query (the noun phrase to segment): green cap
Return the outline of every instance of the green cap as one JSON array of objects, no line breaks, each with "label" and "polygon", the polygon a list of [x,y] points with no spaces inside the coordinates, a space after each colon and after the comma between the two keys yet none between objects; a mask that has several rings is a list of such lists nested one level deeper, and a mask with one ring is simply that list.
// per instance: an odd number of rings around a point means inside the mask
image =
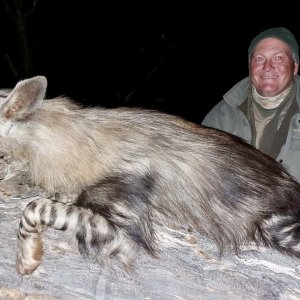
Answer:
[{"label": "green cap", "polygon": [[286,43],[290,48],[293,54],[293,58],[295,59],[298,64],[299,62],[299,48],[298,43],[295,37],[291,32],[291,31],[284,27],[278,27],[276,28],[271,28],[264,31],[260,33],[252,40],[248,49],[248,57],[250,62],[250,60],[253,52],[257,44],[262,40],[270,37],[278,39]]}]

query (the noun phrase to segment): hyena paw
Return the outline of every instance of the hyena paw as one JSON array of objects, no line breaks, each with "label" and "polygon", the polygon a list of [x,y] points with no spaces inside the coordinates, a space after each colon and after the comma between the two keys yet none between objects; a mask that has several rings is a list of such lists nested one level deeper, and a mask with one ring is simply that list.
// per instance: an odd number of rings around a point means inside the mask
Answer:
[{"label": "hyena paw", "polygon": [[31,257],[24,257],[22,254],[18,253],[16,264],[16,269],[19,274],[23,275],[27,275],[32,273],[37,269],[41,262],[41,260],[36,260],[35,258]]},{"label": "hyena paw", "polygon": [[37,269],[40,264],[42,260],[43,252],[42,247],[40,247],[39,242],[36,246],[38,247],[29,247],[31,246],[26,247],[25,245],[19,245],[19,248],[17,253],[16,268],[17,272],[22,275],[27,275],[32,273]]}]

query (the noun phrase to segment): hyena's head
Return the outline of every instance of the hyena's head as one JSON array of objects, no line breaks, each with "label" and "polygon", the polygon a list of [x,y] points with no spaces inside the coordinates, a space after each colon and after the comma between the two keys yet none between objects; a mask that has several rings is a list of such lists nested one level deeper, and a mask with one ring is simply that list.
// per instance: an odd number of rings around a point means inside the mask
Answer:
[{"label": "hyena's head", "polygon": [[16,85],[14,89],[10,92],[6,98],[0,97],[0,138],[4,138],[7,136],[11,136],[11,129],[25,122],[29,119],[31,115],[35,113],[41,105],[44,98],[47,86],[47,79],[43,76],[37,76],[32,78],[21,81]]}]

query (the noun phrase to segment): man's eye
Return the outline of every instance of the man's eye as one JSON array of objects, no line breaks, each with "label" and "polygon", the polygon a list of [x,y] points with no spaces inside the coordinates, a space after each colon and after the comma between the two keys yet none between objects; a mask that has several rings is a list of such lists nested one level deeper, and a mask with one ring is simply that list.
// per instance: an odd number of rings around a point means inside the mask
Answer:
[{"label": "man's eye", "polygon": [[284,59],[284,57],[282,56],[276,56],[274,59],[277,61],[283,61]]},{"label": "man's eye", "polygon": [[262,62],[264,60],[263,57],[256,57],[255,60],[257,62]]}]

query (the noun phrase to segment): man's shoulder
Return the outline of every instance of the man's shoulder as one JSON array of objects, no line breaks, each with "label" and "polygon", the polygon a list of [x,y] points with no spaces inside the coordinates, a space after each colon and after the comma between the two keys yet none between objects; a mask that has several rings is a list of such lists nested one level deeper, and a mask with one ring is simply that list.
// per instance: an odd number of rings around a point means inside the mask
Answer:
[{"label": "man's shoulder", "polygon": [[241,80],[237,83],[229,90],[224,94],[223,98],[230,106],[235,107],[240,106],[242,103],[247,97],[248,92],[251,82],[250,84],[250,80],[249,76]]},{"label": "man's shoulder", "polygon": [[238,108],[245,100],[247,96],[248,91],[250,84],[250,80],[248,76],[240,81],[235,85],[224,95],[222,100],[215,104],[215,105],[207,114],[202,121],[202,125],[219,128],[223,128],[227,126],[231,126],[230,124],[235,120],[236,120],[238,116],[241,112]]},{"label": "man's shoulder", "polygon": [[238,107],[230,106],[223,98],[223,100],[217,103],[207,114],[204,118],[202,122],[202,125],[215,128],[222,129],[229,127],[227,126],[231,127],[232,122],[237,119],[237,115],[241,112],[236,108]]},{"label": "man's shoulder", "polygon": [[211,111],[217,111],[219,112],[225,109],[236,108],[238,107],[246,100],[250,85],[250,79],[251,78],[247,77],[240,81],[236,84],[229,90],[223,95],[223,99],[221,101],[217,102],[215,106],[213,107]]}]

